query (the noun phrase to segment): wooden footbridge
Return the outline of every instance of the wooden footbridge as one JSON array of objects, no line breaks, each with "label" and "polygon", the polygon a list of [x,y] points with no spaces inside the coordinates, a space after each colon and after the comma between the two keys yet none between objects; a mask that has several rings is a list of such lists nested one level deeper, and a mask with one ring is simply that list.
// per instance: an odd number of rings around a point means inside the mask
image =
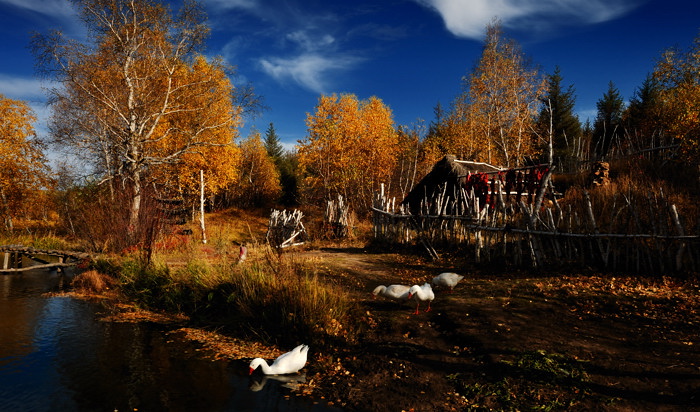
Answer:
[{"label": "wooden footbridge", "polygon": [[[23,272],[21,271],[40,269],[61,269],[69,266],[73,266],[90,259],[90,255],[86,253],[71,251],[49,250],[42,250],[20,245],[6,245],[0,247],[0,256],[2,256],[0,274],[4,273]],[[24,266],[25,259],[35,263],[35,264]]]}]

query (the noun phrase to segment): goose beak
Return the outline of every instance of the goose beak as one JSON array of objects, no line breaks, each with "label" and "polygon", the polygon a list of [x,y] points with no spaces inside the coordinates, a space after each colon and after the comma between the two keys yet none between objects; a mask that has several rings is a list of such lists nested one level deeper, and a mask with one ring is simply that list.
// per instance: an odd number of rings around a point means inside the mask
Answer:
[{"label": "goose beak", "polygon": [[251,366],[249,369],[249,375],[252,375],[255,369],[254,370]]}]

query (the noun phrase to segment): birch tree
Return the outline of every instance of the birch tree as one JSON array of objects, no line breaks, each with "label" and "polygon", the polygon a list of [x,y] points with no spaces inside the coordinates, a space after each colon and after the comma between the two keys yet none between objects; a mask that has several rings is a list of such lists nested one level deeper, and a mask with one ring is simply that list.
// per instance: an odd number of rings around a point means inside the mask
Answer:
[{"label": "birch tree", "polygon": [[452,115],[460,126],[461,139],[466,140],[463,144],[479,160],[510,167],[521,165],[526,159],[536,156],[539,149],[532,133],[534,128],[541,98],[545,89],[545,81],[536,68],[530,67],[525,56],[516,42],[503,36],[500,23],[496,21],[486,26],[486,36],[481,58],[471,73],[464,78],[463,91],[454,103]]},{"label": "birch tree", "polygon": [[184,157],[208,147],[232,145],[244,111],[253,105],[253,100],[243,101],[250,91],[235,89],[226,76],[232,71],[219,59],[205,60],[200,53],[208,33],[203,9],[197,2],[187,0],[175,18],[166,5],[152,0],[73,0],[89,33],[88,42],[82,43],[69,39],[58,32],[34,36],[33,45],[40,70],[61,85],[50,90],[53,115],[51,132],[54,141],[67,145],[83,155],[116,188],[128,191],[129,234],[138,229],[143,185],[148,183],[160,166],[182,162]]},{"label": "birch tree", "polygon": [[389,180],[396,164],[398,152],[398,141],[391,110],[378,98],[374,97],[361,101],[351,94],[321,96],[315,112],[307,114],[307,135],[297,146],[300,172],[303,177],[303,188],[306,196],[311,202],[319,204],[327,200],[335,200],[339,194],[349,203],[368,211],[371,204],[373,194],[380,184]]},{"label": "birch tree", "polygon": [[268,153],[258,132],[254,131],[251,135],[240,143],[241,160],[238,166],[238,171],[240,178],[238,182],[229,188],[229,195],[237,201],[238,205],[244,207],[269,205],[278,199],[281,195],[280,174],[273,159]]}]

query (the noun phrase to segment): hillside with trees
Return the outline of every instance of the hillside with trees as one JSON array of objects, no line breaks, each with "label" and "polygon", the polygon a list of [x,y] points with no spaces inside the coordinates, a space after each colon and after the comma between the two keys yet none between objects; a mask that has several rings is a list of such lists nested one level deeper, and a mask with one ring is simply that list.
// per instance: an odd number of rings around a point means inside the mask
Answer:
[{"label": "hillside with trees", "polygon": [[[352,94],[320,96],[316,108],[310,108],[306,121],[308,133],[291,152],[283,150],[272,122],[263,136],[254,129],[249,137],[238,136],[243,117],[263,107],[250,86],[234,87],[230,79],[236,74],[219,59],[202,56],[208,30],[200,6],[189,2],[176,18],[155,1],[124,2],[99,0],[79,2],[87,29],[95,33],[90,44],[77,44],[56,33],[35,36],[33,46],[40,71],[62,86],[50,90],[52,114],[49,143],[74,155],[88,173],[66,164],[61,173],[74,169],[71,191],[89,191],[99,206],[90,213],[122,216],[109,221],[125,227],[101,232],[129,233],[126,239],[103,239],[91,244],[110,244],[119,248],[142,243],[152,223],[141,208],[157,208],[160,200],[179,202],[182,210],[195,210],[200,202],[200,170],[203,174],[207,211],[228,207],[272,206],[324,209],[327,202],[342,196],[357,215],[368,217],[373,197],[383,183],[388,194],[401,200],[438,160],[449,154],[458,158],[512,168],[547,162],[556,167],[555,181],[581,183],[595,160],[611,163],[611,174],[639,173],[668,187],[698,187],[698,128],[697,40],[689,51],[670,49],[660,56],[655,69],[627,104],[611,80],[598,102],[594,122],[583,124],[575,112],[575,85],[564,83],[565,76],[558,67],[549,75],[533,66],[518,44],[505,36],[498,20],[488,24],[481,57],[463,79],[460,91],[448,107],[438,103],[428,128],[394,124],[392,110],[378,96],[363,100]],[[37,173],[20,173],[4,191],[6,223],[20,216],[11,210],[8,196],[37,186]],[[21,127],[30,128],[34,118],[24,117]],[[61,216],[59,222],[74,222],[78,216]],[[140,16],[139,24],[131,24],[125,16]],[[67,209],[53,205],[55,214],[67,213]],[[44,194],[56,190],[44,184]],[[26,154],[29,165],[38,161]]]},{"label": "hillside with trees", "polygon": [[[363,385],[362,376],[372,375],[377,388],[391,380],[369,360],[387,362],[410,403],[418,400],[408,369],[399,371],[394,351],[414,360],[405,363],[421,379],[424,391],[437,381],[453,408],[486,406],[498,409],[592,407],[602,398],[612,402],[631,399],[639,379],[607,394],[590,384],[575,353],[563,359],[529,348],[553,332],[543,327],[532,340],[518,340],[518,348],[504,347],[498,333],[516,334],[504,325],[513,313],[525,313],[527,323],[537,323],[544,311],[563,330],[581,321],[595,333],[601,318],[613,331],[625,322],[625,333],[654,326],[675,340],[663,350],[697,360],[697,338],[688,331],[697,327],[697,277],[700,224],[700,39],[686,39],[689,49],[671,48],[660,54],[653,70],[632,96],[622,96],[613,78],[601,93],[595,118],[583,121],[576,112],[576,89],[590,85],[570,84],[559,67],[545,74],[505,32],[498,19],[487,25],[481,55],[455,84],[455,100],[436,104],[429,124],[396,125],[393,109],[378,96],[362,98],[350,93],[321,95],[306,115],[306,134],[290,151],[283,147],[275,123],[242,137],[243,121],[264,108],[251,85],[240,85],[233,67],[205,52],[209,29],[201,3],[189,1],[175,14],[159,0],[73,0],[89,35],[83,43],[56,32],[37,34],[31,44],[40,73],[53,85],[48,91],[51,114],[48,136],[39,140],[29,104],[0,96],[0,238],[3,243],[79,250],[95,255],[81,284],[107,279],[99,292],[153,311],[182,315],[194,324],[275,344],[288,344],[299,337],[315,344],[317,364],[337,372],[324,375],[319,366],[305,391],[334,395],[361,411],[350,389],[335,382]],[[542,193],[531,184],[528,202],[518,196],[496,212],[496,180],[482,189],[492,198],[477,204],[478,219],[468,221],[481,230],[499,218],[502,251],[514,244],[526,261],[538,261],[533,232],[537,224],[551,225],[551,248],[558,248],[562,228],[592,226],[588,232],[574,234],[587,239],[602,233],[634,245],[635,258],[654,270],[608,270],[596,261],[624,257],[628,249],[611,250],[601,242],[575,250],[586,261],[555,268],[485,264],[472,252],[489,243],[481,236],[465,236],[463,244],[445,242],[429,261],[425,256],[430,234],[420,233],[408,245],[377,242],[372,216],[379,194],[397,206],[441,160],[452,158],[509,170],[541,172]],[[471,296],[458,295],[455,301],[474,308],[475,317],[463,316],[463,306],[451,304],[418,327],[402,314],[361,296],[372,282],[422,281],[427,270],[472,270]],[[571,373],[557,369],[538,374],[541,393],[529,391],[529,378],[512,370],[528,369],[507,356],[511,350],[576,369]],[[329,256],[323,248],[361,251],[357,254],[397,252],[388,263]],[[294,217],[279,224],[295,248],[270,243],[273,216]],[[406,240],[428,220],[411,214],[393,235]],[[485,373],[440,370],[444,359]],[[52,170],[46,160],[49,149],[67,154]],[[673,375],[673,389],[688,402],[697,402]],[[439,215],[439,204],[421,205]],[[547,342],[548,351],[556,351],[558,342]],[[605,164],[604,180],[594,173]],[[527,327],[512,326],[527,338]],[[348,371],[349,365],[358,366],[358,377]],[[472,402],[456,394],[471,392]],[[417,350],[403,341],[415,338]],[[387,337],[376,332],[388,324]],[[440,220],[440,231],[453,229]]]}]

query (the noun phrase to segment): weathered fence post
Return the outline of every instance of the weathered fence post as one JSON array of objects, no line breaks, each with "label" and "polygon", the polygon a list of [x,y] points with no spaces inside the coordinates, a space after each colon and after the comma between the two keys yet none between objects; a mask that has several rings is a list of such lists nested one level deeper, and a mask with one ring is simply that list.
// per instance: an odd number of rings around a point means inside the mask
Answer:
[{"label": "weathered fence post", "polygon": [[[681,237],[684,236],[684,230],[681,224],[676,207],[675,205],[671,205],[670,208],[671,217],[676,229],[677,235]],[[686,248],[686,243],[681,240],[680,246],[675,258],[676,270],[680,271],[683,265],[682,261],[684,252]]]},{"label": "weathered fence post", "polygon": [[592,229],[595,236],[596,242],[598,246],[601,258],[605,267],[608,268],[608,256],[603,246],[601,238],[598,236],[600,234],[594,215],[592,205],[588,191],[584,190],[585,204],[588,217],[589,221],[592,226]]},{"label": "weathered fence post", "polygon": [[349,205],[345,204],[341,195],[338,195],[337,201],[333,200],[328,200],[324,217],[324,221],[333,238],[344,238],[348,236],[348,225]]}]

